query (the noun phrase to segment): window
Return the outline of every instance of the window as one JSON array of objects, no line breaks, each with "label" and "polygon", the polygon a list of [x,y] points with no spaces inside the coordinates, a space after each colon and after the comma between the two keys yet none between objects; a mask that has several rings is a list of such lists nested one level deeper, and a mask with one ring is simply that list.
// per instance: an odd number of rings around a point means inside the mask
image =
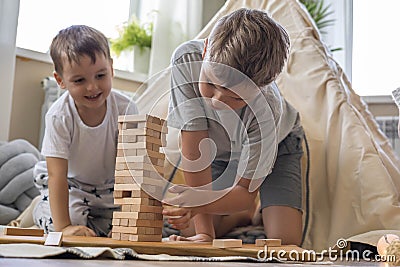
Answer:
[{"label": "window", "polygon": [[[114,38],[118,37],[118,26],[129,20],[132,13],[141,19],[145,21],[149,19],[148,15],[155,5],[155,0],[148,0],[144,1],[140,0],[120,0],[116,1],[104,0],[71,0],[67,1],[57,0],[20,0],[20,5],[16,43],[17,47],[44,53],[47,53],[51,42],[54,36],[62,29],[74,24],[86,24],[99,30],[109,38]],[[125,70],[123,60],[114,60],[114,68]]]},{"label": "window", "polygon": [[390,95],[392,90],[400,87],[400,34],[398,34],[398,29],[400,24],[398,20],[398,12],[400,9],[400,1],[396,0],[367,1],[363,0],[353,0],[353,46],[352,69],[352,83],[353,87],[358,94],[363,96],[374,95]]},{"label": "window", "polygon": [[18,24],[17,39],[16,43],[18,47],[45,53],[47,52],[53,37],[57,34],[59,30],[74,24],[85,24],[93,27],[101,31],[109,38],[114,38],[118,36],[116,26],[128,20],[129,16],[129,10],[130,0],[111,1],[107,0],[68,0],[70,1],[38,0],[34,1],[30,0],[20,0],[20,7]]}]

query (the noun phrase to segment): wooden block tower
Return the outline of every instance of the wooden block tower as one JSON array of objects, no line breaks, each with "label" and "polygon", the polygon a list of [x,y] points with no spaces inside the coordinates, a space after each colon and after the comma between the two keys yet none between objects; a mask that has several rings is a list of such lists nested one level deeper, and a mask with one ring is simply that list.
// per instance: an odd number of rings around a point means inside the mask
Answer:
[{"label": "wooden block tower", "polygon": [[156,117],[148,115],[125,115],[118,118],[118,127],[119,131],[116,163],[114,193],[114,204],[121,205],[121,211],[113,213],[112,227],[112,238],[118,240],[141,241],[161,241],[162,237],[163,218],[162,213],[162,206],[160,201],[166,182],[162,179],[164,172],[164,161],[165,155],[160,152],[160,147],[166,144],[166,136],[167,130],[166,121]]}]

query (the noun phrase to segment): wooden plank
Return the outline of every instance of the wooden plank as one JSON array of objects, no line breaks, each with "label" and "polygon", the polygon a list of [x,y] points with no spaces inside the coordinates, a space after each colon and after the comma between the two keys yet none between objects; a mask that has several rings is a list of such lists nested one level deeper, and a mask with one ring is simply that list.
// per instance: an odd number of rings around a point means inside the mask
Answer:
[{"label": "wooden plank", "polygon": [[5,235],[22,236],[42,236],[44,235],[44,231],[43,229],[27,228],[8,227],[7,227],[6,226],[3,230],[3,234]]},{"label": "wooden plank", "polygon": [[255,246],[259,247],[270,246],[281,246],[281,239],[256,239],[255,244]]},{"label": "wooden plank", "polygon": [[242,240],[240,239],[214,239],[212,245],[213,247],[220,248],[238,248],[242,247]]},{"label": "wooden plank", "polygon": [[[260,247],[257,247],[253,244],[243,244],[243,248],[224,248],[226,249],[215,248],[209,243],[204,243],[184,241],[178,241],[174,242],[170,241],[164,242],[135,242],[116,240],[110,238],[102,237],[65,236],[63,238],[63,247],[93,247],[130,248],[141,254],[167,254],[177,256],[192,256],[207,257],[230,256],[241,256],[257,258],[260,251]],[[299,254],[305,256],[304,261],[316,261],[316,258],[307,253],[301,254],[305,250],[294,245],[284,245],[286,246],[275,247],[271,246],[267,247],[268,257],[270,257],[270,251],[281,251],[283,252],[279,255],[281,258],[287,256],[287,260],[292,260],[288,256],[295,251]],[[0,243],[3,244],[19,243],[44,244],[45,238],[43,237],[31,236],[0,236]]]}]

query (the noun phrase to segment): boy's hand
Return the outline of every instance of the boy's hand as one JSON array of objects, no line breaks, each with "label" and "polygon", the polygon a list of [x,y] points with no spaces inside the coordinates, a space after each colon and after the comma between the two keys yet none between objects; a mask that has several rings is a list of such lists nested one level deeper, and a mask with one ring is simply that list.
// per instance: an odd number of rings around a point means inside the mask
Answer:
[{"label": "boy's hand", "polygon": [[201,188],[197,188],[185,185],[172,185],[168,190],[169,193],[176,194],[176,196],[163,200],[163,203],[170,205],[181,207],[196,207],[196,211],[200,207],[211,203],[219,199],[228,193],[230,189],[214,191],[205,187]]},{"label": "boy's hand", "polygon": [[197,234],[197,235],[189,237],[184,237],[175,235],[171,235],[169,238],[170,241],[185,241],[202,242],[211,242],[213,241],[213,237],[206,234]]},{"label": "boy's hand", "polygon": [[79,225],[69,225],[62,229],[62,230],[63,235],[69,236],[67,235],[80,236],[91,236],[95,237],[96,236],[95,232],[91,229],[85,226]]},{"label": "boy's hand", "polygon": [[192,214],[191,209],[187,208],[183,208],[167,206],[169,207],[165,208],[164,207],[162,214],[167,217],[168,224],[169,222],[173,228],[180,230],[185,229],[189,227],[190,220],[192,216]]}]

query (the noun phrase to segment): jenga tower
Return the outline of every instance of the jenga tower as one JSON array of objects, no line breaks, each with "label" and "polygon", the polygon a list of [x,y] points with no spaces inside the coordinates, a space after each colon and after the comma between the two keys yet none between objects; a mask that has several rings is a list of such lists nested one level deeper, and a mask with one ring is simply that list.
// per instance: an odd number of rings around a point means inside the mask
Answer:
[{"label": "jenga tower", "polygon": [[162,213],[162,206],[160,201],[154,198],[156,196],[160,199],[162,190],[165,184],[162,179],[164,172],[164,154],[159,151],[161,146],[165,145],[167,129],[165,121],[159,118],[148,115],[126,115],[118,117],[119,131],[116,164],[114,192],[114,204],[121,205],[121,212],[113,212],[112,229],[112,238],[119,240],[142,241],[161,241],[162,237],[163,218]]}]

